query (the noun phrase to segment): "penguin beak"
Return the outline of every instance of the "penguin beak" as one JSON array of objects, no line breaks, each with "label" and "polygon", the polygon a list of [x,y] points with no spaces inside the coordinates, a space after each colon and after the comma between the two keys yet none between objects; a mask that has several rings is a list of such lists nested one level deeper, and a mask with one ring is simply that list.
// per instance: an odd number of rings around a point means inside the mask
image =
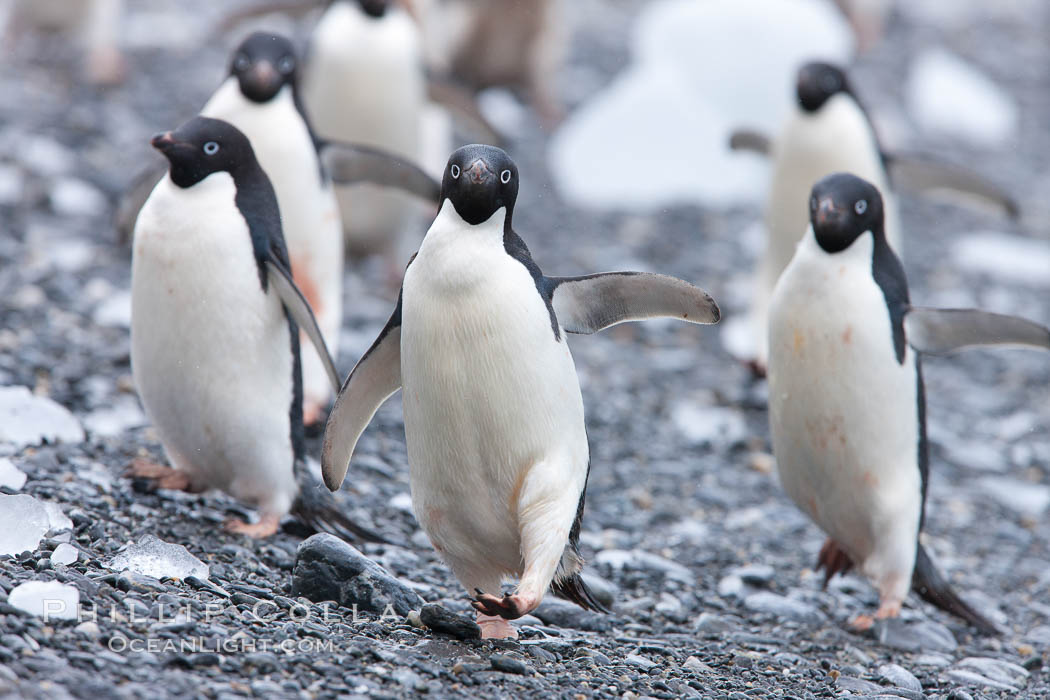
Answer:
[{"label": "penguin beak", "polygon": [[279,91],[282,84],[282,77],[270,61],[260,60],[253,65],[250,70],[241,77],[242,92],[250,98],[259,101],[267,101]]},{"label": "penguin beak", "polygon": [[835,205],[833,198],[829,197],[825,197],[819,201],[817,209],[814,218],[815,222],[818,226],[822,227],[839,222],[843,217],[842,213]]},{"label": "penguin beak", "polygon": [[468,178],[470,183],[474,185],[479,185],[487,183],[495,178],[495,174],[490,170],[485,162],[479,158],[472,163],[469,168],[464,171],[464,175]]},{"label": "penguin beak", "polygon": [[176,145],[176,141],[171,131],[153,136],[150,141],[151,146],[163,153],[166,153],[173,149]]}]

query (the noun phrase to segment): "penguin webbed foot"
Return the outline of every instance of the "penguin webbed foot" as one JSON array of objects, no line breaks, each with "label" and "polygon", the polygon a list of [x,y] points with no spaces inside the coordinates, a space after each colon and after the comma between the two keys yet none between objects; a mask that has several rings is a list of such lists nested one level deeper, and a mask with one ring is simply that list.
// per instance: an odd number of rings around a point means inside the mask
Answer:
[{"label": "penguin webbed foot", "polygon": [[504,617],[487,615],[479,611],[476,616],[478,625],[481,629],[481,639],[517,639],[519,636],[517,629]]},{"label": "penguin webbed foot", "polygon": [[471,603],[472,607],[480,613],[490,616],[497,616],[507,620],[518,619],[536,607],[530,606],[521,595],[504,594],[501,598],[487,593],[475,588],[476,593],[475,598]]},{"label": "penguin webbed foot", "polygon": [[825,574],[822,589],[826,589],[831,578],[837,574],[845,574],[853,568],[854,563],[847,553],[842,549],[840,545],[831,538],[827,538],[820,551],[815,571],[825,570]]},{"label": "penguin webbed foot", "polygon": [[881,602],[880,606],[874,615],[859,615],[850,622],[850,626],[857,631],[866,631],[872,628],[876,620],[883,620],[900,617],[901,608],[901,602],[894,600],[886,600]]},{"label": "penguin webbed foot", "polygon": [[125,472],[124,476],[149,482],[156,488],[194,492],[190,478],[186,473],[168,466],[159,464],[148,459],[136,458]]}]

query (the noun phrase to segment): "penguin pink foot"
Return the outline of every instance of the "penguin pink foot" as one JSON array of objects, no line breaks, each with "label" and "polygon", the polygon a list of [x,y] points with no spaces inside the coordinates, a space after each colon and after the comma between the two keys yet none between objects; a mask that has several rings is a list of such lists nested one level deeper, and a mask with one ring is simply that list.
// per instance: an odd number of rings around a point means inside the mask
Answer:
[{"label": "penguin pink foot", "polygon": [[263,538],[271,536],[276,533],[279,527],[280,517],[275,515],[263,515],[257,523],[247,523],[242,520],[235,518],[228,519],[224,524],[225,530],[232,533],[246,535],[255,538]]},{"label": "penguin pink foot", "polygon": [[520,594],[506,595],[499,597],[476,590],[475,600],[471,604],[477,611],[486,615],[495,616],[510,620],[519,618],[535,609],[538,605],[539,601],[530,596]]},{"label": "penguin pink foot", "polygon": [[873,626],[875,621],[899,617],[901,610],[901,601],[889,600],[891,601],[883,601],[874,615],[859,615],[850,622],[850,626],[855,630],[860,631],[867,631]]},{"label": "penguin pink foot", "polygon": [[157,487],[171,490],[192,491],[190,478],[185,472],[144,459],[139,458],[134,460],[124,475],[130,477],[148,479],[154,481]]},{"label": "penguin pink foot", "polygon": [[477,614],[477,623],[481,629],[481,635],[482,639],[517,639],[519,635],[515,627],[504,617],[487,615],[479,611]]}]

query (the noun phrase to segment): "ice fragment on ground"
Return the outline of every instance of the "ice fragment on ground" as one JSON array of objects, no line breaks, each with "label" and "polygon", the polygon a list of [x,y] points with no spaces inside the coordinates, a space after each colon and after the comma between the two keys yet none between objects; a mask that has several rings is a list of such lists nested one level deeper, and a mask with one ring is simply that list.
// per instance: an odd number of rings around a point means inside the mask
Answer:
[{"label": "ice fragment on ground", "polygon": [[910,113],[922,129],[929,132],[963,139],[982,146],[998,146],[1011,138],[1016,132],[1018,121],[1018,108],[1012,97],[976,68],[955,55],[942,49],[928,49],[918,56],[912,66],[906,89]]},{"label": "ice fragment on ground", "polygon": [[61,543],[55,548],[50,557],[51,564],[65,565],[69,565],[77,561],[80,552],[74,547],[67,543]]},{"label": "ice fragment on ground", "polygon": [[7,495],[0,494],[0,555],[15,555],[25,551],[35,551],[41,540],[50,529],[50,519],[47,511],[42,502],[27,494]]},{"label": "ice fragment on ground", "polygon": [[18,609],[48,620],[53,619],[77,619],[80,596],[78,589],[74,586],[54,581],[29,581],[13,588],[8,597],[8,604]]},{"label": "ice fragment on ground", "polygon": [[680,401],[671,408],[672,423],[691,445],[734,444],[747,437],[747,426],[741,415],[732,409],[709,406],[702,406],[690,401]]},{"label": "ice fragment on ground", "polygon": [[0,487],[5,487],[14,491],[20,490],[27,480],[27,475],[15,466],[11,460],[7,458],[0,458]]},{"label": "ice fragment on ground", "polygon": [[111,569],[119,571],[128,571],[158,579],[166,578],[184,579],[191,576],[205,580],[209,575],[209,567],[188,551],[184,545],[167,543],[152,535],[145,535],[138,542],[128,545],[125,549],[114,556],[106,566]]},{"label": "ice fragment on ground", "polygon": [[7,442],[19,447],[38,445],[44,442],[83,442],[84,432],[76,418],[65,408],[47,397],[34,396],[25,386],[0,387],[0,442]]}]

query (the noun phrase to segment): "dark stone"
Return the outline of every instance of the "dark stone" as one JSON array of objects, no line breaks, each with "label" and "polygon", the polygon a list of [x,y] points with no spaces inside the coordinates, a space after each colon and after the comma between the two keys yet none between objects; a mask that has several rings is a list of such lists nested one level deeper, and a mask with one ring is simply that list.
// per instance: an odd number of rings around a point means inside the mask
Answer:
[{"label": "dark stone", "polygon": [[423,602],[416,593],[350,545],[330,534],[322,533],[310,537],[299,545],[294,566],[291,595],[303,596],[314,602],[333,601],[351,609],[355,604],[358,611],[381,615],[390,607],[400,616],[406,616],[411,610],[420,608]]},{"label": "dark stone", "polygon": [[466,616],[454,613],[440,605],[431,603],[424,605],[420,611],[420,618],[424,625],[438,633],[447,635],[457,639],[481,639],[481,630],[475,621]]},{"label": "dark stone", "polygon": [[502,672],[520,675],[527,675],[531,672],[528,665],[520,660],[510,656],[499,654],[495,654],[489,657],[489,660],[493,669]]}]

